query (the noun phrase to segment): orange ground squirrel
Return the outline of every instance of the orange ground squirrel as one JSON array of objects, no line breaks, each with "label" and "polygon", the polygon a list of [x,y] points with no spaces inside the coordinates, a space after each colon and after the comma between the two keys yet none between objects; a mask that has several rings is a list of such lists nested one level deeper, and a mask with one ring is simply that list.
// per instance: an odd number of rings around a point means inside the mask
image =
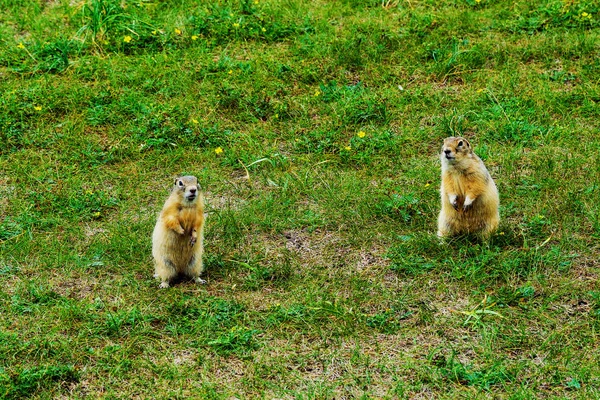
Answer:
[{"label": "orange ground squirrel", "polygon": [[153,244],[152,251],[155,263],[155,277],[161,278],[160,288],[169,288],[169,282],[178,275],[185,275],[192,278],[198,283],[206,283],[199,277],[203,270],[203,261],[204,198],[195,176],[183,176],[175,179],[175,183],[171,193],[165,203],[159,216],[153,232],[152,240]]},{"label": "orange ground squirrel", "polygon": [[485,238],[489,237],[497,228],[499,223],[499,195],[495,184],[483,162],[473,151],[471,146],[467,140],[461,137],[449,137],[444,140],[441,155],[442,180],[441,185],[441,210],[438,220],[438,236],[442,237],[470,233],[476,233]]}]

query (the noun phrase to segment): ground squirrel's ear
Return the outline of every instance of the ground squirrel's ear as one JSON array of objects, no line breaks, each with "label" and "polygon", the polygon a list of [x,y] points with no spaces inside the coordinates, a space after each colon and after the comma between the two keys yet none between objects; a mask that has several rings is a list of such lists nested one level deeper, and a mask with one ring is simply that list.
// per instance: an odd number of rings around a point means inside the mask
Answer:
[{"label": "ground squirrel's ear", "polygon": [[467,148],[470,148],[470,144],[465,138],[464,141],[466,145]]}]

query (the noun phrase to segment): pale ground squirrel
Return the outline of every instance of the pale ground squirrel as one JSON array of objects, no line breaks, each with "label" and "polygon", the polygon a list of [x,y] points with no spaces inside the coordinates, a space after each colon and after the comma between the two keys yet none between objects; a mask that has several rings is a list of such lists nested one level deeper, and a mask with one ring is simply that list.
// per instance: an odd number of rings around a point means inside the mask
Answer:
[{"label": "pale ground squirrel", "polygon": [[178,275],[185,275],[192,278],[198,283],[206,283],[199,277],[203,270],[203,260],[204,198],[195,176],[183,176],[175,179],[175,183],[171,193],[166,201],[158,218],[152,237],[152,252],[155,263],[155,277],[161,278],[160,288],[169,288],[169,282]]},{"label": "pale ground squirrel", "polygon": [[441,210],[438,220],[438,236],[442,237],[461,234],[476,233],[487,239],[496,229],[499,223],[499,195],[495,184],[483,162],[473,151],[471,146],[467,140],[461,137],[449,137],[444,140],[441,155],[441,205]]}]

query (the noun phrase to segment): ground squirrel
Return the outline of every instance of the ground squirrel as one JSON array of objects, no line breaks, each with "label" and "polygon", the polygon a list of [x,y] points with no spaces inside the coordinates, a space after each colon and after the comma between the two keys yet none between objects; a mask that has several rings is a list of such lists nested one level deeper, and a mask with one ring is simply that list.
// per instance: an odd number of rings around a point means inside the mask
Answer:
[{"label": "ground squirrel", "polygon": [[158,218],[152,237],[152,252],[155,263],[155,277],[161,278],[160,288],[168,288],[170,280],[181,274],[191,277],[198,283],[206,283],[199,277],[203,270],[203,261],[204,199],[195,176],[183,176],[175,179],[175,183],[171,193],[166,201]]},{"label": "ground squirrel", "polygon": [[476,233],[485,238],[489,237],[497,227],[499,222],[499,195],[495,184],[483,162],[473,151],[471,146],[467,140],[461,137],[449,137],[444,140],[441,155],[442,180],[441,185],[441,210],[438,220],[438,236],[442,237],[460,234]]}]

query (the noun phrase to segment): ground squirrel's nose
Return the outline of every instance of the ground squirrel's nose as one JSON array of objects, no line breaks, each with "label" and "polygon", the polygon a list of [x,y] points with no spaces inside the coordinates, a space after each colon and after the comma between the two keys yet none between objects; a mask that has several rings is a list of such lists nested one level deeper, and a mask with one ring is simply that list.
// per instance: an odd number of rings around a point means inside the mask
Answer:
[{"label": "ground squirrel's nose", "polygon": [[451,153],[451,150],[447,149],[445,149],[444,152],[447,156],[448,155]]},{"label": "ground squirrel's nose", "polygon": [[197,190],[196,188],[190,188],[190,192],[191,194],[195,194]]}]

